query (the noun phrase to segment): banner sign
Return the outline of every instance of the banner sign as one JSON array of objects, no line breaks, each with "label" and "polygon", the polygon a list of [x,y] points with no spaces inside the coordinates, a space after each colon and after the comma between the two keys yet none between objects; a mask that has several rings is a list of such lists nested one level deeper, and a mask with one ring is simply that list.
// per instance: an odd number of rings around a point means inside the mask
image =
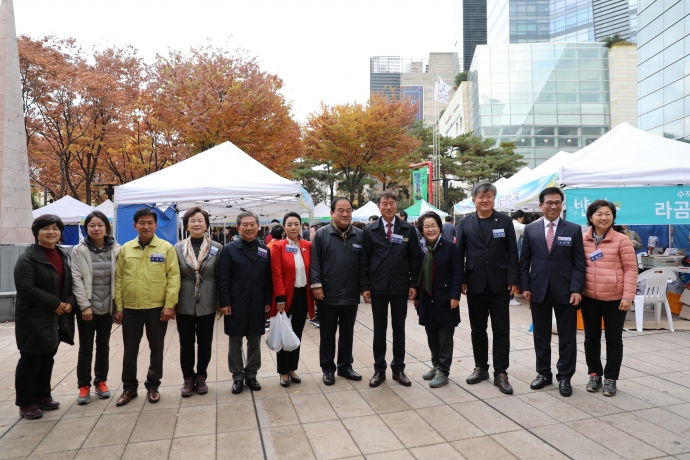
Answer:
[{"label": "banner sign", "polygon": [[587,223],[586,214],[587,208],[594,200],[603,199],[613,202],[616,207],[616,224],[651,225],[690,224],[690,185],[687,186],[664,186],[603,188],[581,189],[569,189],[565,190],[566,198],[566,220],[582,225]]},{"label": "banner sign", "polygon": [[417,169],[412,171],[412,180],[413,202],[424,200],[428,201],[429,197],[428,196],[428,167],[423,169]]}]

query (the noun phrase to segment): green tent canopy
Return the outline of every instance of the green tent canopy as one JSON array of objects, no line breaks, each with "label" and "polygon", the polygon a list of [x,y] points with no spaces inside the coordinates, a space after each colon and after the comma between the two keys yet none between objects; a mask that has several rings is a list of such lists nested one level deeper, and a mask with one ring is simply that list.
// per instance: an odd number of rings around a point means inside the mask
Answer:
[{"label": "green tent canopy", "polygon": [[428,211],[432,211],[437,213],[442,218],[448,215],[448,214],[434,207],[424,200],[420,200],[408,208],[404,210],[408,215],[409,218],[417,218],[421,215]]}]

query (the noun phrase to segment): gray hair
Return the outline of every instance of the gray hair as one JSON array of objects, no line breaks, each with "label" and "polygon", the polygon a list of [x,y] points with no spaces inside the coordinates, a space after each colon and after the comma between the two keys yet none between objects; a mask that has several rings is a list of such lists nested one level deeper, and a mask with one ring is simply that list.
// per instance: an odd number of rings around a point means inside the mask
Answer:
[{"label": "gray hair", "polygon": [[247,217],[253,217],[256,221],[257,225],[260,225],[259,218],[257,215],[253,213],[248,211],[245,211],[237,215],[236,222],[238,228],[241,224],[242,219],[246,218]]},{"label": "gray hair", "polygon": [[493,193],[494,197],[497,195],[497,189],[493,183],[489,182],[482,182],[475,185],[472,190],[472,199],[476,198],[477,195],[482,194],[489,192]]}]

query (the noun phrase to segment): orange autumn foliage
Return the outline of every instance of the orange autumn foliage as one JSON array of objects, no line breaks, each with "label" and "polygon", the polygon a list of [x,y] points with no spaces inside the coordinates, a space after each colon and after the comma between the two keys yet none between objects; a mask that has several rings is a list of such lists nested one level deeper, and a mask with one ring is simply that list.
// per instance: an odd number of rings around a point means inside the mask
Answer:
[{"label": "orange autumn foliage", "polygon": [[308,156],[316,162],[330,162],[342,177],[341,187],[345,189],[352,201],[359,190],[363,180],[368,176],[378,177],[384,181],[394,173],[419,146],[420,141],[410,133],[410,128],[416,119],[417,107],[404,100],[391,100],[373,93],[366,104],[355,103],[330,106],[322,104],[320,111],[309,116],[304,131],[305,150]]}]

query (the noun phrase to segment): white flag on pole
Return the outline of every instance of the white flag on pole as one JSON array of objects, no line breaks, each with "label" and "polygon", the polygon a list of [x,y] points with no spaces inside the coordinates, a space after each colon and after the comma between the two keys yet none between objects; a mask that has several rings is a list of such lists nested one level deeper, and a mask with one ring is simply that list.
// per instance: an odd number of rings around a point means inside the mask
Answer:
[{"label": "white flag on pole", "polygon": [[438,80],[439,92],[440,96],[447,100],[449,99],[449,92],[451,89],[451,87],[445,83],[440,76],[438,76]]},{"label": "white flag on pole", "polygon": [[441,91],[441,90],[440,86],[438,82],[435,82],[434,85],[433,93],[433,97],[436,102],[439,102],[448,104],[449,102],[447,93],[444,95]]}]

